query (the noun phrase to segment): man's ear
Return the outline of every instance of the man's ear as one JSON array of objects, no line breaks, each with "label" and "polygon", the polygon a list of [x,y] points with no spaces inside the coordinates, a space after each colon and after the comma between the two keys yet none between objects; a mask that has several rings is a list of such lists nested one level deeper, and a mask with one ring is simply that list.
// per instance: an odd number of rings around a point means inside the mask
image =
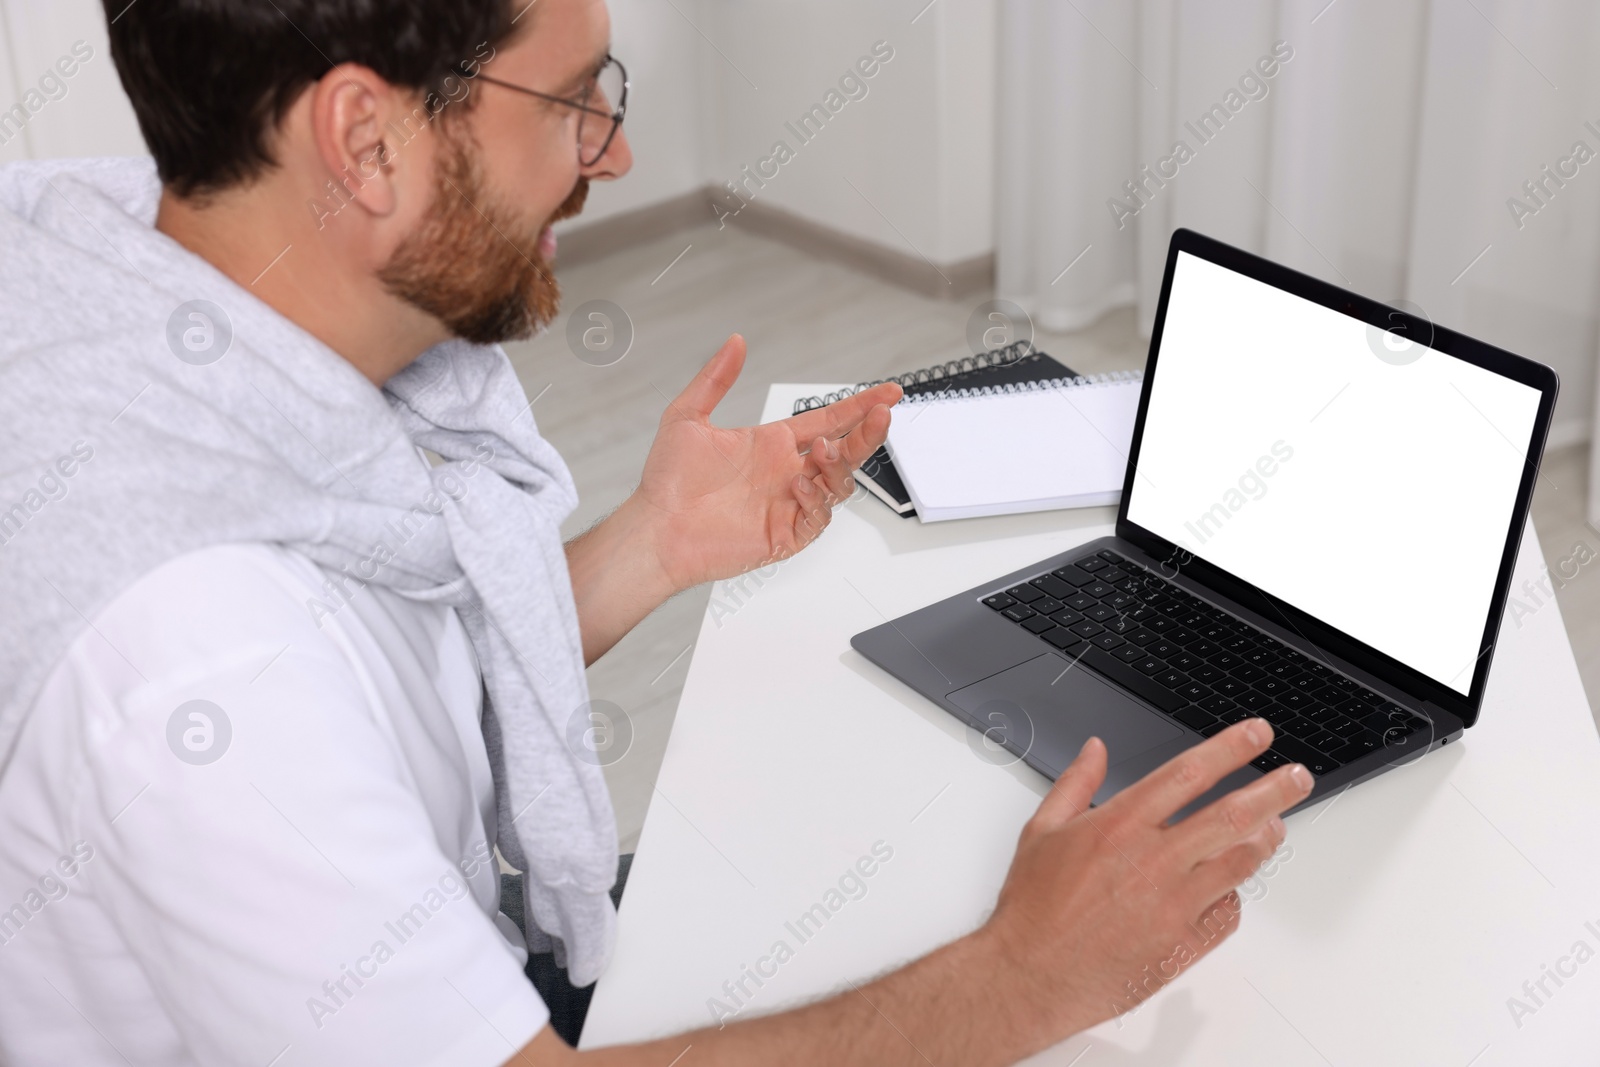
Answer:
[{"label": "man's ear", "polygon": [[397,146],[395,131],[386,119],[402,100],[404,94],[366,66],[348,63],[334,67],[312,87],[310,122],[316,150],[332,184],[326,191],[341,202],[357,204],[375,216],[388,216],[400,203],[394,157]]}]

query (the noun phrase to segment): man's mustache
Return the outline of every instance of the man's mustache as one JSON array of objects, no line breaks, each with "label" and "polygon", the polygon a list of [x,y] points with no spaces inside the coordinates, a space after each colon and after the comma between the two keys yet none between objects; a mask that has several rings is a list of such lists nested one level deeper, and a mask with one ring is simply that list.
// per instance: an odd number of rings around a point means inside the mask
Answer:
[{"label": "man's mustache", "polygon": [[552,224],[560,220],[578,215],[583,210],[589,190],[590,179],[580,177],[577,181],[569,195],[550,217],[546,225]]}]

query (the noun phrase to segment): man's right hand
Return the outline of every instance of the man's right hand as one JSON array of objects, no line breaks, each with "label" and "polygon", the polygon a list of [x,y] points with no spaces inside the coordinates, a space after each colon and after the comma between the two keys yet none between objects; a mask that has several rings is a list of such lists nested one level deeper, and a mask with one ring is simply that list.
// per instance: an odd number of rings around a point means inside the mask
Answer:
[{"label": "man's right hand", "polygon": [[1240,900],[1234,890],[1278,848],[1286,833],[1280,814],[1308,796],[1314,781],[1300,764],[1281,767],[1170,826],[1170,818],[1228,775],[1265,751],[1274,735],[1266,721],[1251,718],[1184,752],[1092,811],[1088,805],[1106,774],[1106,746],[1092,738],[1050,791],[1022,832],[1018,849],[992,918],[976,936],[1008,961],[1016,1012],[1010,1022],[1040,1049],[1135,1006],[1230,935],[1239,925]]},{"label": "man's right hand", "polygon": [[762,1063],[765,1067],[920,1067],[924,1063],[1011,1064],[1132,1007],[1228,936],[1238,926],[1240,902],[1235,890],[1282,842],[1285,830],[1279,815],[1309,795],[1312,776],[1299,764],[1277,769],[1170,826],[1171,817],[1270,746],[1272,729],[1257,718],[1234,725],[1172,760],[1092,811],[1088,804],[1106,775],[1106,749],[1093,738],[1050,791],[1025,828],[993,916],[979,930],[872,982],[850,983],[851,991],[801,1008],[642,1044],[574,1053],[548,1027],[508,1063],[508,1067],[657,1067],[668,1062],[717,1067]]}]

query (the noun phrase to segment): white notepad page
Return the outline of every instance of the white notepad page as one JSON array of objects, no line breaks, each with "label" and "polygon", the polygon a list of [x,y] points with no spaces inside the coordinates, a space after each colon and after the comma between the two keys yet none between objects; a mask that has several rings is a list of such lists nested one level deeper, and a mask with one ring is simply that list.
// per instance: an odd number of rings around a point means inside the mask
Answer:
[{"label": "white notepad page", "polygon": [[888,449],[923,522],[1117,503],[1122,488],[1142,384],[1141,375],[1126,373],[1067,380],[1026,391],[921,399],[895,407],[888,437]]}]

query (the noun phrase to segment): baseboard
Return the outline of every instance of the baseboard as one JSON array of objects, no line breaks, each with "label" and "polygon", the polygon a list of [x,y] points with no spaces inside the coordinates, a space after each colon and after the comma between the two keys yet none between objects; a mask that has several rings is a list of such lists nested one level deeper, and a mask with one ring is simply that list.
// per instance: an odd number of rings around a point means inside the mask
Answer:
[{"label": "baseboard", "polygon": [[557,266],[576,266],[585,264],[631,247],[664,237],[715,220],[707,190],[695,189],[687,193],[596,221],[577,225],[559,235]]},{"label": "baseboard", "polygon": [[[934,299],[960,300],[991,292],[994,284],[994,255],[990,253],[949,264],[939,264],[845,233],[777,207],[752,200],[726,221],[750,233],[775,240],[808,254],[857,270]],[[727,196],[713,185],[669,199],[574,228],[560,235],[558,265],[571,266],[583,264],[632,246],[714,221],[718,214],[713,208]]]},{"label": "baseboard", "polygon": [[750,201],[729,222],[757,235],[782,242],[796,249],[851,268],[934,299],[960,300],[991,291],[994,283],[994,255],[990,253],[949,264],[935,264],[913,253],[905,253],[837,230],[773,205]]}]

